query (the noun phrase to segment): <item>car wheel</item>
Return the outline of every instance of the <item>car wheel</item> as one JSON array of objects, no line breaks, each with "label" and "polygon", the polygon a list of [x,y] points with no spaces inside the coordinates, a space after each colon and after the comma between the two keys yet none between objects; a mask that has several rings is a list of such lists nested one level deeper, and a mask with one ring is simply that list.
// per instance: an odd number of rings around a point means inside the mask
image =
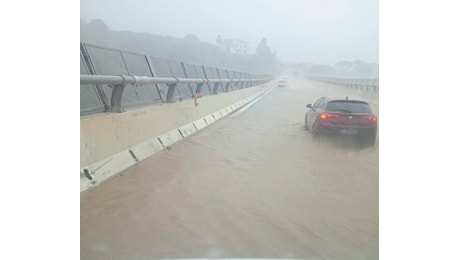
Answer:
[{"label": "car wheel", "polygon": [[376,133],[374,133],[376,132],[372,133],[366,136],[366,143],[370,146],[374,146],[376,141]]},{"label": "car wheel", "polygon": [[309,126],[308,128],[307,117],[305,114],[305,121],[304,119],[305,125],[304,126],[305,130],[306,130],[310,131]]},{"label": "car wheel", "polygon": [[320,136],[320,132],[318,131],[316,127],[316,123],[313,123],[311,128],[310,131],[312,134],[314,138],[318,138]]}]

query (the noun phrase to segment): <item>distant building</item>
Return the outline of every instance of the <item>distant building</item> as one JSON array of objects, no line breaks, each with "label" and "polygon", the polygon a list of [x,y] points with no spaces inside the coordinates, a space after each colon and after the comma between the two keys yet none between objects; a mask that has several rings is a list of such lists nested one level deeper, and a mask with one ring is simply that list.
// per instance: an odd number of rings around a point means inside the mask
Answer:
[{"label": "distant building", "polygon": [[219,37],[217,40],[218,45],[228,54],[248,54],[249,52],[249,47],[250,43],[247,41],[242,40],[238,39],[228,39],[222,40],[219,35]]}]

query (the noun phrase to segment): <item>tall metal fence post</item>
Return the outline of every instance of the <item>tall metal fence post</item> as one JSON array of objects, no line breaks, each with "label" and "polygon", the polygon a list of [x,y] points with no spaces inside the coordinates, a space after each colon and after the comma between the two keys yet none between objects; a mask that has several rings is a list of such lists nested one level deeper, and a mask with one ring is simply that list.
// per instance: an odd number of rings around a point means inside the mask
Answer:
[{"label": "tall metal fence post", "polygon": [[[148,68],[150,72],[152,77],[156,77],[156,75],[153,68],[152,64],[148,55],[145,55],[146,63],[147,61]],[[155,86],[159,96],[163,103],[164,103],[166,99],[165,98],[162,94],[160,90],[159,85],[156,83],[154,84]]]},{"label": "tall metal fence post", "polygon": [[[80,43],[80,52],[90,75],[97,75],[97,72],[95,67],[88,52],[86,44],[82,43]],[[103,90],[102,91],[102,86],[98,84],[95,84],[96,92],[103,105],[105,113],[111,109],[107,98]]]},{"label": "tall metal fence post", "polygon": [[[186,78],[190,78],[188,73],[184,62],[182,62],[184,61],[180,62],[182,68],[185,76]],[[193,91],[192,83],[188,83],[188,86],[190,91],[192,95],[192,97],[195,97],[196,93],[196,92]]]},{"label": "tall metal fence post", "polygon": [[[201,67],[203,71],[204,75],[207,81],[209,78],[206,72],[205,67],[203,64]],[[214,88],[208,83],[210,82],[207,82],[208,87],[210,88],[211,94],[211,95],[215,94],[214,92]]]}]

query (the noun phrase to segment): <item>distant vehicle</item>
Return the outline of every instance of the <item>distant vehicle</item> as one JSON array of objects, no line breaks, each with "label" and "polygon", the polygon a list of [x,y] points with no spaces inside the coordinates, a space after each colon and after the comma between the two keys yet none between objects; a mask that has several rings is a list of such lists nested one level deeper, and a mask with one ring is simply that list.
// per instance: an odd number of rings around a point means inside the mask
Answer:
[{"label": "distant vehicle", "polygon": [[277,86],[280,87],[287,87],[288,85],[288,79],[286,78],[281,78],[278,82]]},{"label": "distant vehicle", "polygon": [[345,99],[334,99],[326,97],[321,97],[313,104],[307,104],[306,107],[310,109],[305,115],[305,127],[314,135],[323,134],[348,135],[362,137],[371,144],[375,143],[377,131],[377,116],[373,114],[372,110],[367,102],[359,100],[349,100],[347,96]]}]

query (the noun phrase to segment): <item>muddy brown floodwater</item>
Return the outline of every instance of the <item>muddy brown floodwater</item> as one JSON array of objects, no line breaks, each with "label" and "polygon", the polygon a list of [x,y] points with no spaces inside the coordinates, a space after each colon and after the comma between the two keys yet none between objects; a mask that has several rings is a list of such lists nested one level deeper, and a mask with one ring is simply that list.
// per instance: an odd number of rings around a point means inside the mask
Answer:
[{"label": "muddy brown floodwater", "polygon": [[372,92],[358,91],[306,80],[292,80],[288,88],[275,88],[267,95],[244,112],[231,115],[200,132],[136,165],[111,180],[80,194],[80,248],[81,259],[147,259],[170,258],[286,258],[309,259],[378,259],[379,223],[378,145],[367,147],[347,138],[331,138],[313,139],[310,133],[304,130],[304,116],[307,103],[313,103],[322,95],[362,97],[369,101],[378,115],[378,95]]}]

